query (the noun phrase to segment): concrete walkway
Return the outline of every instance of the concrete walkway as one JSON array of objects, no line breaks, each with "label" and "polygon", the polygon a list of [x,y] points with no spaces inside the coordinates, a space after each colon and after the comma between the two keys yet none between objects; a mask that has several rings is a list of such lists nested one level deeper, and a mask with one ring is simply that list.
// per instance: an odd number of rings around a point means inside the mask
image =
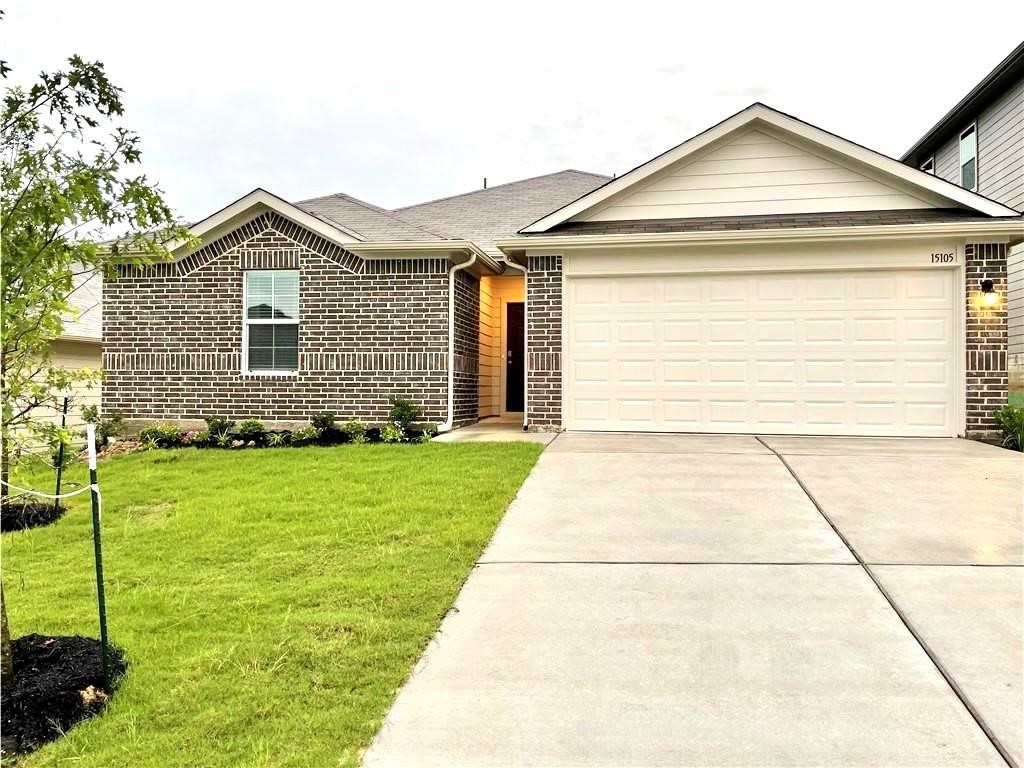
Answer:
[{"label": "concrete walkway", "polygon": [[560,435],[544,452],[363,760],[366,766],[665,766],[1002,766],[1022,764],[1024,558],[1024,465],[1019,454],[964,441],[569,434]]}]

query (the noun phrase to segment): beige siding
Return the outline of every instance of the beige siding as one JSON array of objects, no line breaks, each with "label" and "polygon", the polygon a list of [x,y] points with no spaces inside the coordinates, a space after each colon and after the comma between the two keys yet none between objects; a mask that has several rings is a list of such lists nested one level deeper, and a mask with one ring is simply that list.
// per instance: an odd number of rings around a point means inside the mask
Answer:
[{"label": "beige siding", "polygon": [[502,415],[504,410],[503,389],[504,357],[504,305],[509,302],[520,302],[524,300],[523,277],[482,277],[480,283],[480,364],[479,387],[479,417]]},{"label": "beige siding", "polygon": [[629,189],[596,210],[582,216],[580,220],[597,221],[743,215],[921,208],[930,207],[929,203],[831,159],[761,130],[752,129],[727,138],[725,142],[667,168],[652,178]]},{"label": "beige siding", "polygon": [[[70,370],[89,369],[98,372],[102,366],[102,348],[101,344],[62,340],[58,340],[54,345],[53,358],[54,364]],[[81,409],[85,405],[100,405],[100,387],[98,383],[93,386],[79,383],[72,390],[67,422],[70,427],[82,426]],[[47,414],[47,417],[59,420],[59,414]]]}]

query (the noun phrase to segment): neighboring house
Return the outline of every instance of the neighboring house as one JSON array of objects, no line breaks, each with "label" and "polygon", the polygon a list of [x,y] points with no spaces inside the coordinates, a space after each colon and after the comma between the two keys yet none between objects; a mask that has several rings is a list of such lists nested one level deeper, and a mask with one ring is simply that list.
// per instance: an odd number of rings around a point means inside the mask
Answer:
[{"label": "neighboring house", "polygon": [[[102,277],[95,273],[74,276],[74,290],[69,299],[74,311],[65,318],[63,332],[52,347],[52,363],[70,370],[88,369],[99,373],[102,366]],[[70,399],[67,423],[73,426],[81,425],[81,407],[88,405],[99,405],[101,390],[99,382],[91,384],[80,382],[75,384],[69,393]],[[60,420],[59,412],[51,417]]]},{"label": "neighboring house", "polygon": [[495,414],[521,414],[530,429],[994,437],[993,411],[1006,398],[1006,246],[1024,240],[1024,221],[1010,208],[757,103],[616,179],[571,170],[389,212],[341,194],[292,204],[258,189],[194,226],[204,244],[193,253],[177,247],[175,262],[145,267],[123,266],[104,292],[104,404],[135,421],[170,419],[193,424],[208,413],[296,423],[320,411],[380,422],[391,394],[413,397],[443,430]]},{"label": "neighboring house", "polygon": [[[1000,202],[1018,211],[1024,211],[1024,41],[961,100],[902,157],[904,162]],[[1008,253],[1008,363],[1012,387],[1024,389],[1024,246],[1017,246]]]}]

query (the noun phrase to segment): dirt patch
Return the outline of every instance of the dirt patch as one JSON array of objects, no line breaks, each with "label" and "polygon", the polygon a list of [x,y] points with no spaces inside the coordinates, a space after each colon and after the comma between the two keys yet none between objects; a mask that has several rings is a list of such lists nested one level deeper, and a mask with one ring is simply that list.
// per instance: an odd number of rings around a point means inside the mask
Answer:
[{"label": "dirt patch", "polygon": [[[103,686],[101,648],[98,640],[77,636],[50,637],[33,634],[19,638],[12,643],[14,681],[4,680],[2,688],[2,732],[0,748],[4,757],[27,753],[58,737],[77,723],[102,711],[111,695]],[[119,650],[111,646],[112,677],[116,681],[125,672],[126,665]]]},{"label": "dirt patch", "polygon": [[26,501],[15,498],[7,501],[0,506],[0,532],[12,532],[52,524],[65,514],[66,508],[62,506],[55,507],[52,501]]}]

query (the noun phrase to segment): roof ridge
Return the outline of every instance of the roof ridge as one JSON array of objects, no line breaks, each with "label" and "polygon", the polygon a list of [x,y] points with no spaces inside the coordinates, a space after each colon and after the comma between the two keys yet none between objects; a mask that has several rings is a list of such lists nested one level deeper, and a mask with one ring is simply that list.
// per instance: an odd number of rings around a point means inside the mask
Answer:
[{"label": "roof ridge", "polygon": [[396,213],[410,209],[480,193],[487,192],[497,189],[566,173],[573,173],[590,176],[597,178],[610,179],[611,177],[604,175],[570,168],[504,183],[490,187],[476,189],[465,192],[433,199],[418,203],[393,209],[389,212]]}]

